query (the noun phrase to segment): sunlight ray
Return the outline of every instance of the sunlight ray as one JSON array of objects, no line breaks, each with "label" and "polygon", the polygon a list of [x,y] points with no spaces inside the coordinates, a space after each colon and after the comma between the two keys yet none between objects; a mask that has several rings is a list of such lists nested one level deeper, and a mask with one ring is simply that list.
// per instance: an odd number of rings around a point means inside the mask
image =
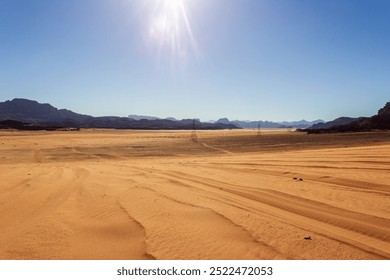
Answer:
[{"label": "sunlight ray", "polygon": [[189,59],[193,57],[198,60],[199,54],[197,41],[194,34],[185,0],[150,0],[143,6],[149,10],[149,16],[147,20],[147,33],[148,43],[154,51],[157,57],[157,62],[159,63],[164,60],[168,60],[170,64],[179,65],[186,64]]}]

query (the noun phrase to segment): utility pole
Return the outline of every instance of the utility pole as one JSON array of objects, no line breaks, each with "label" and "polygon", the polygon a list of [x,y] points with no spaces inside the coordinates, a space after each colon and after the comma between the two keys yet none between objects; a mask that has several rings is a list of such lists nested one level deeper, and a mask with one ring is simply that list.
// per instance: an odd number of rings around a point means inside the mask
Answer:
[{"label": "utility pole", "polygon": [[262,123],[258,122],[257,135],[257,137],[261,137],[261,124]]},{"label": "utility pole", "polygon": [[190,140],[193,142],[198,142],[198,140],[195,124],[195,119],[193,119],[193,122],[191,135]]}]

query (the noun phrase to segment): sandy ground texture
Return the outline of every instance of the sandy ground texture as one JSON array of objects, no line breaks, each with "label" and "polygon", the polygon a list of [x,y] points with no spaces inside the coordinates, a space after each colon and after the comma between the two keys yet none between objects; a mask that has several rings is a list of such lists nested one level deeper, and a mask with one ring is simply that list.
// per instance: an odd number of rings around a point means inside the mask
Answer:
[{"label": "sandy ground texture", "polygon": [[314,135],[285,131],[261,131],[260,136],[256,130],[212,131],[197,132],[198,142],[190,141],[191,131],[146,131],[83,130],[64,132],[34,132],[0,131],[0,259],[390,259],[390,132]]}]

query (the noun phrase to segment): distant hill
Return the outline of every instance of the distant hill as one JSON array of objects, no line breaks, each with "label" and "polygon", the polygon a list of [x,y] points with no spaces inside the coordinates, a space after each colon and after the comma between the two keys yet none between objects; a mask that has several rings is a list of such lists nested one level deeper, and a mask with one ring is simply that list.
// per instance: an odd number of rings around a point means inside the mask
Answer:
[{"label": "distant hill", "polygon": [[231,123],[228,118],[221,118],[216,121],[213,123],[231,124],[229,123]]},{"label": "distant hill", "polygon": [[258,128],[259,125],[259,123],[261,128],[280,128],[282,124],[278,123],[269,121],[242,121],[236,120],[231,122],[232,123],[239,126],[243,128]]},{"label": "distant hill", "polygon": [[325,129],[330,128],[334,126],[346,125],[351,123],[360,119],[362,119],[362,117],[358,118],[342,117],[341,117],[332,121],[326,122],[320,122],[315,124],[308,128],[311,129]]},{"label": "distant hill", "polygon": [[242,128],[258,128],[259,124],[261,128],[307,128],[314,124],[321,122],[323,122],[323,120],[308,121],[305,120],[288,122],[288,121],[279,122],[263,121],[242,121],[238,120],[230,121],[226,118],[222,118],[218,120],[214,123],[233,124]]},{"label": "distant hill", "polygon": [[278,122],[284,127],[301,128],[306,128],[321,122],[325,122],[323,120],[319,119],[312,121],[301,120],[299,121],[288,121]]},{"label": "distant hill", "polygon": [[335,125],[328,128],[324,128],[314,129],[313,128],[309,129],[301,130],[310,133],[314,133],[337,132],[355,132],[375,130],[390,130],[390,102],[387,102],[385,106],[378,111],[378,114],[368,118],[364,118],[362,117],[347,124],[341,125]]},{"label": "distant hill", "polygon": [[[49,130],[67,128],[104,128],[127,129],[193,129],[194,120],[190,119],[186,120],[158,119],[142,119],[138,120],[122,117],[111,116],[107,117],[96,117],[80,114],[64,109],[58,109],[49,104],[44,104],[34,101],[26,99],[17,98],[10,101],[0,102],[0,129],[8,129],[39,130],[44,129]],[[206,123],[195,121],[195,129],[237,129],[238,127],[232,124]]]},{"label": "distant hill", "polygon": [[58,109],[54,107],[49,104],[43,104],[27,99],[16,98],[11,101],[0,102],[0,120],[7,120],[5,119],[20,121],[37,123],[48,122],[61,122],[67,120],[73,120],[79,122],[85,122],[93,119],[93,116],[84,115],[75,113],[69,110],[63,109]]}]

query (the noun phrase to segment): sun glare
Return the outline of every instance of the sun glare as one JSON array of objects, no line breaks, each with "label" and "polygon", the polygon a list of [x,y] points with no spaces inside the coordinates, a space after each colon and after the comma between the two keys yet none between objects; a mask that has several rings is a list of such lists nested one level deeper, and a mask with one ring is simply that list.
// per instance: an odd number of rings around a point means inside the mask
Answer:
[{"label": "sun glare", "polygon": [[168,55],[171,60],[181,63],[184,63],[188,61],[190,55],[197,55],[197,46],[191,26],[186,4],[186,0],[152,0],[153,5],[149,5],[151,11],[148,26],[148,36],[151,43],[157,47],[159,59],[160,57]]}]

